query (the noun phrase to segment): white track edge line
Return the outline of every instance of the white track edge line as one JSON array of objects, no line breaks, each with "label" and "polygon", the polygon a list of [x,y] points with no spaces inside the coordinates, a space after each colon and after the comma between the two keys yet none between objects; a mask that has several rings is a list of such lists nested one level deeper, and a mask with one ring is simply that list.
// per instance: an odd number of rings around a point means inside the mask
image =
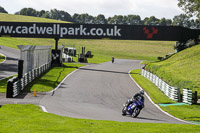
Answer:
[{"label": "white track edge line", "polygon": [[77,69],[75,70],[70,73],[61,81],[57,87],[49,92],[50,93],[51,93],[57,90],[66,79],[71,75],[79,69]]},{"label": "white track edge line", "polygon": [[44,106],[40,105],[39,106],[41,107],[42,111],[48,113],[48,112]]},{"label": "white track edge line", "polygon": [[57,87],[49,92],[47,93],[51,93],[57,90],[61,85],[68,77],[74,73],[79,70],[79,68],[82,68],[87,66],[88,65],[80,67],[77,69],[75,70],[70,73],[61,81]]},{"label": "white track edge line", "polygon": [[[68,77],[80,69],[77,69],[73,71],[66,76],[59,84],[56,88],[49,92],[47,93],[51,93],[57,90],[61,85]],[[43,105],[39,105],[41,108],[43,112],[47,112],[48,114],[48,112],[44,106]],[[84,65],[83,67],[85,67]],[[80,68],[82,68],[81,66]]]},{"label": "white track edge line", "polygon": [[[162,112],[171,117],[179,121],[189,124],[198,125],[198,124],[193,123],[186,121],[185,121],[174,116],[162,110],[158,105],[153,102],[146,92],[145,93],[145,94],[152,104],[156,107]],[[130,73],[132,71],[131,69],[128,73],[130,77],[139,88],[141,90],[143,90],[142,87],[141,88],[139,84],[137,84],[137,83],[132,77]]]}]

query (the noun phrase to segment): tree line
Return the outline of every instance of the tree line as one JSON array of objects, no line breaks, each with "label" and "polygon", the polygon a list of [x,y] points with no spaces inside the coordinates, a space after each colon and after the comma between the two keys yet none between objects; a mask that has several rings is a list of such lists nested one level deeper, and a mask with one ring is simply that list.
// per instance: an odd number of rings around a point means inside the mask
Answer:
[{"label": "tree line", "polygon": [[[142,20],[140,16],[138,15],[114,15],[113,17],[109,17],[107,18],[102,14],[96,15],[98,16],[93,16],[86,13],[82,14],[79,14],[75,13],[75,14],[71,16],[68,12],[61,10],[53,9],[49,11],[45,11],[45,10],[38,11],[32,8],[24,8],[14,14],[19,15],[21,15],[38,17],[47,18],[65,21],[76,23],[91,24],[114,24],[133,25],[150,25],[169,26],[179,26],[191,28],[195,29],[199,29],[200,27],[200,19],[193,20],[195,19],[191,19],[190,20],[191,16],[187,14],[181,14],[173,17],[175,18],[171,19],[173,20],[164,18],[159,19],[154,16],[148,17],[146,17]],[[0,12],[7,13],[9,13],[2,7],[0,7]]]}]

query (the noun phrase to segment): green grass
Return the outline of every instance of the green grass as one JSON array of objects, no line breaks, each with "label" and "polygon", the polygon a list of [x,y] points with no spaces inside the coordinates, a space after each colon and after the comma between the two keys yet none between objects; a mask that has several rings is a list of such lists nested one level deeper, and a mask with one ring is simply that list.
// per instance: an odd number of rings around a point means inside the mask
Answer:
[{"label": "green grass", "polygon": [[8,14],[4,13],[0,13],[0,21],[15,22],[45,22],[50,23],[48,22],[55,23],[68,23],[64,21],[62,21],[51,19],[36,17],[29,16],[17,15]]},{"label": "green grass", "polygon": [[[53,90],[67,75],[78,68],[85,65],[81,64],[73,63],[63,63],[63,66],[61,67],[55,67],[51,68],[48,72],[44,73],[41,77],[37,78],[34,80],[29,84],[27,86],[24,91],[25,92],[33,92],[35,89],[38,92],[47,92]],[[7,82],[10,78],[14,77],[13,76],[2,80],[0,80],[0,93],[5,93],[7,89]]]},{"label": "green grass", "polygon": [[171,100],[160,91],[151,81],[147,79],[142,76],[141,76],[140,72],[141,74],[141,70],[139,69],[134,69],[136,70],[132,70],[130,73],[133,78],[145,91],[151,98],[152,100],[155,104],[170,103],[175,103],[175,102]]},{"label": "green grass", "polygon": [[39,107],[35,105],[21,105],[17,104],[15,105],[3,105],[0,109],[0,122],[1,132],[5,133],[16,132],[21,132],[19,133],[28,132],[32,132],[36,133],[41,132],[76,132],[85,133],[94,132],[103,133],[118,133],[127,132],[134,133],[134,132],[138,133],[142,133],[146,132],[151,133],[161,133],[159,132],[168,133],[188,133],[193,132],[191,133],[196,133],[200,132],[200,126],[196,125],[190,125],[172,124],[168,124],[142,123],[120,122],[109,121],[105,121],[82,119],[78,119],[61,116],[56,115],[48,113],[45,113],[41,111],[40,107]]},{"label": "green grass", "polygon": [[150,70],[151,72],[155,74],[161,78],[166,82],[172,86],[174,86],[182,89],[184,88],[188,88],[194,91],[198,91],[199,96],[200,94],[200,68],[200,44],[198,45],[197,45],[182,51],[174,55],[166,60],[159,62],[152,62],[147,64],[145,68],[146,69]]},{"label": "green grass", "polygon": [[[158,56],[163,56],[171,52],[173,52],[173,48],[174,42],[149,41],[124,40],[93,40],[73,39],[60,39],[59,41],[59,45],[65,44],[66,45],[73,45],[74,43],[78,55],[79,47],[80,46],[84,46],[86,47],[86,51],[92,51],[93,58],[88,58],[88,62],[91,63],[100,63],[110,61],[112,56],[116,57],[114,58],[128,59],[147,60],[151,60],[156,61]],[[53,50],[55,47],[55,40],[53,39],[30,38],[17,38],[1,37],[0,40],[0,45],[11,47],[17,49],[17,45],[29,45],[52,46]],[[76,60],[77,62],[77,59],[73,59]]]},{"label": "green grass", "polygon": [[7,88],[7,82],[10,78],[14,77],[12,76],[5,79],[1,80],[0,81],[0,93],[5,93]]},{"label": "green grass", "polygon": [[4,61],[5,60],[5,56],[4,56],[0,54],[0,63]]},{"label": "green grass", "polygon": [[81,64],[71,63],[63,63],[63,66],[61,67],[54,67],[52,68],[46,73],[39,78],[36,79],[28,85],[24,91],[28,91],[29,93],[29,91],[33,92],[35,90],[38,92],[48,92],[54,89],[68,74],[80,67],[84,65]]},{"label": "green grass", "polygon": [[200,109],[200,104],[198,105],[194,105],[190,106],[190,105],[177,106],[173,106],[161,107],[164,111],[166,111],[171,114],[181,119],[188,121],[195,121],[200,122],[200,113],[199,115]]},{"label": "green grass", "polygon": [[[139,69],[135,70],[133,70],[131,71],[131,75],[136,82],[141,86],[150,97],[153,101],[153,102],[157,104],[164,103],[174,103],[174,101],[172,101],[159,90],[152,82],[140,75],[141,70]],[[200,113],[199,115],[200,109],[200,104],[196,105],[187,105],[179,106],[181,105],[175,106],[171,106],[161,107],[163,110],[176,117],[184,120],[191,121],[195,121],[200,122]]]}]

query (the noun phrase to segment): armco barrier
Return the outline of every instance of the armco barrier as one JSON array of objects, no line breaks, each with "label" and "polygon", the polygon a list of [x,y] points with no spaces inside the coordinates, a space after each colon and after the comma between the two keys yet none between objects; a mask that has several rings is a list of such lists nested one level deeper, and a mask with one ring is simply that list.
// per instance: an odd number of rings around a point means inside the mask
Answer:
[{"label": "armco barrier", "polygon": [[192,103],[192,90],[184,89],[183,90],[183,102],[191,105]]},{"label": "armco barrier", "polygon": [[34,70],[27,72],[29,73],[25,73],[22,77],[23,78],[18,79],[18,77],[14,77],[8,81],[7,90],[6,98],[7,96],[7,98],[11,98],[15,97],[20,94],[20,92],[24,90],[25,86],[29,85],[27,84],[29,83],[34,80],[34,79],[38,77],[42,74],[47,70],[50,68],[51,64],[51,62],[48,63],[43,65],[36,69],[32,69]]},{"label": "armco barrier", "polygon": [[169,85],[157,76],[143,69],[141,71],[141,75],[145,77],[151,81],[153,83],[167,96],[171,99],[175,101],[183,101],[183,102],[188,104],[191,105],[193,103],[197,103],[195,102],[199,99],[197,99],[197,92],[195,92],[195,96],[194,96],[195,98],[193,99],[193,95],[192,90],[187,89],[183,89],[183,96],[182,98],[184,99],[179,99],[181,98],[180,89],[176,88],[178,87],[173,87]]},{"label": "armco barrier", "polygon": [[169,85],[157,76],[143,69],[142,68],[141,75],[145,77],[151,81],[153,83],[167,96],[171,99],[177,101],[178,101],[178,94],[179,96],[178,91],[179,93],[178,88],[174,87],[173,87]]}]

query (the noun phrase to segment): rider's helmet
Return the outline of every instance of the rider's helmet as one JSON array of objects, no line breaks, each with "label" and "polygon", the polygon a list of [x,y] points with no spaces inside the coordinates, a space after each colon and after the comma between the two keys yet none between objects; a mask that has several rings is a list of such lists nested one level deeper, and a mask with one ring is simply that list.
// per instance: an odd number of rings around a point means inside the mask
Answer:
[{"label": "rider's helmet", "polygon": [[144,95],[144,90],[140,90],[139,94],[140,92],[140,95]]}]

